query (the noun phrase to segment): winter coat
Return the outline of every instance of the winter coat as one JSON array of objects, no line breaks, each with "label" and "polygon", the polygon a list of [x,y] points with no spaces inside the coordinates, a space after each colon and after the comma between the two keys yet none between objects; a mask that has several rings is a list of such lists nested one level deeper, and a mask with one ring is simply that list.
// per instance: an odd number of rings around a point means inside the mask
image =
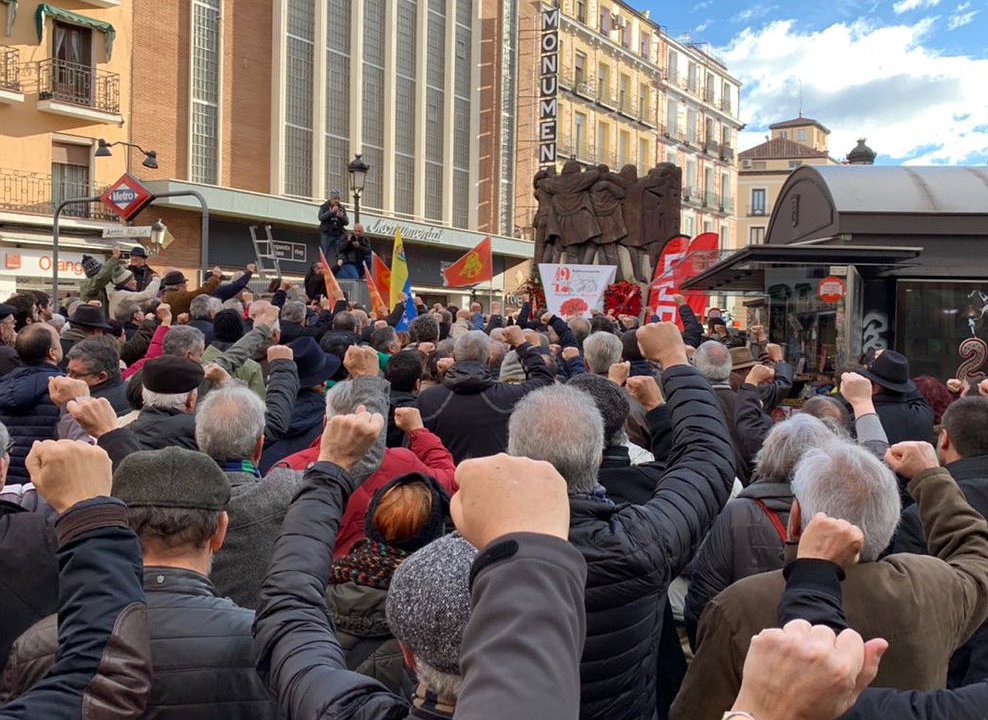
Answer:
[{"label": "winter coat", "polygon": [[[319,207],[318,218],[320,222],[320,233],[332,236],[342,236],[344,229],[349,223],[349,219],[347,215],[345,206],[339,202],[338,207],[342,212],[338,215],[334,213],[330,201],[327,200]],[[331,265],[335,265],[335,258],[326,258]]]},{"label": "winter coat", "polygon": [[71,325],[61,333],[60,340],[63,357],[60,365],[64,370],[67,366],[69,350],[78,342],[86,339],[91,336],[78,327],[73,327]]},{"label": "winter coat", "polygon": [[[668,586],[686,565],[727,500],[734,476],[730,438],[722,411],[706,380],[693,368],[685,365],[665,369],[662,382],[674,439],[668,468],[646,505],[617,505],[598,497],[570,496],[570,542],[583,554],[588,566],[585,606],[587,617],[587,638],[581,662],[581,719],[586,720],[650,719],[656,714],[659,642]],[[649,412],[649,421],[656,421],[659,408]]]},{"label": "winter coat", "polygon": [[[247,359],[233,374],[234,378],[241,380],[263,400],[265,397],[265,385],[263,372],[259,363],[251,359]],[[226,343],[219,343],[215,340],[204,350],[202,361],[204,365],[215,362],[230,345]]]},{"label": "winter coat", "polygon": [[[685,622],[691,644],[695,644],[696,629],[703,611],[709,601],[728,586],[745,577],[782,568],[784,564],[788,523],[793,497],[790,483],[759,480],[751,484],[725,506],[691,564],[690,585],[684,610]],[[769,510],[780,524],[777,528]]]},{"label": "winter coat", "polygon": [[726,383],[713,383],[712,387],[724,414],[727,422],[731,437],[733,453],[733,463],[736,476],[743,485],[748,485],[750,478],[750,469],[741,450],[743,440],[737,430],[736,411],[737,393]]},{"label": "winter coat", "polygon": [[56,557],[56,538],[53,521],[49,521],[43,512],[31,512],[25,508],[10,502],[0,500],[0,597],[4,598],[3,611],[0,615],[0,668],[6,665],[11,645],[17,637],[34,623],[57,609],[58,593],[58,569]]},{"label": "winter coat", "polygon": [[308,336],[315,338],[317,341],[331,329],[334,315],[331,311],[322,310],[317,317],[316,315],[308,326],[296,322],[284,321],[281,322],[281,329],[280,344],[287,345],[299,337]]},{"label": "winter coat", "polygon": [[112,280],[113,272],[119,261],[114,257],[105,258],[100,269],[94,277],[83,280],[80,286],[80,300],[85,303],[95,300],[99,300],[103,308],[107,308],[108,302],[106,288]]},{"label": "winter coat", "polygon": [[121,304],[129,301],[137,304],[141,306],[145,303],[155,298],[160,288],[160,278],[154,278],[144,290],[130,290],[126,288],[122,288],[118,289],[111,285],[107,287],[107,291],[108,305],[105,311],[106,317],[111,318],[115,317],[118,309]]},{"label": "winter coat", "polygon": [[[974,637],[955,652],[951,660],[947,687],[959,687],[982,681],[988,680],[988,622],[980,627]],[[964,494],[969,504],[983,516],[988,517],[988,455],[959,459],[945,466]],[[893,551],[897,553],[908,552],[920,554],[929,554],[926,537],[916,504],[912,505],[903,512]]]},{"label": "winter coat", "polygon": [[890,445],[905,441],[919,441],[930,442],[933,438],[933,411],[923,396],[918,391],[911,393],[901,394],[884,391],[873,397],[875,409],[886,432]]},{"label": "winter coat", "polygon": [[169,304],[173,317],[177,319],[180,314],[189,312],[191,301],[196,297],[203,294],[212,295],[219,285],[221,281],[217,276],[210,275],[203,283],[200,287],[193,290],[186,290],[170,289],[165,291],[162,297],[162,302]]},{"label": "winter coat", "polygon": [[132,409],[127,398],[127,383],[117,376],[90,388],[90,396],[94,398],[105,398],[109,401],[117,415],[123,415],[129,413]]},{"label": "winter coat", "polygon": [[527,342],[516,348],[529,380],[520,384],[505,384],[494,380],[485,364],[478,362],[459,362],[447,371],[442,384],[425,389],[419,394],[419,407],[425,427],[438,435],[444,446],[451,452],[456,464],[468,458],[493,455],[507,450],[508,421],[515,404],[531,391],[553,384],[553,379],[539,351]]},{"label": "winter coat", "polygon": [[[864,562],[848,567],[843,585],[844,608],[850,625],[865,638],[890,638],[890,646],[881,663],[873,686],[926,690],[944,687],[952,652],[972,636],[988,615],[988,525],[980,514],[970,506],[946,469],[936,468],[920,472],[908,485],[916,500],[923,525],[927,528],[931,557],[904,553],[890,555],[876,562]],[[739,691],[743,663],[752,637],[763,629],[777,626],[779,604],[784,595],[785,581],[781,570],[747,577],[730,586],[709,602],[699,627],[696,653],[671,714],[672,720],[716,720],[730,707]]]},{"label": "winter coat", "polygon": [[387,426],[387,439],[386,443],[388,447],[401,447],[405,445],[406,439],[404,431],[400,430],[395,423],[395,409],[403,407],[417,407],[417,396],[412,393],[391,389],[390,393]]},{"label": "winter coat", "polygon": [[192,450],[199,450],[195,438],[195,415],[183,411],[152,407],[144,407],[137,418],[128,427],[136,436],[142,450],[155,450],[174,446]]},{"label": "winter coat", "polygon": [[[368,236],[352,234],[348,238],[339,240],[339,246],[338,259],[342,259],[345,264],[355,264],[363,270],[364,263],[370,261],[372,251]],[[356,240],[356,246],[351,242]]]},{"label": "winter coat", "polygon": [[[456,717],[465,720],[494,717],[569,720],[576,717],[579,675],[575,661],[585,640],[585,616],[580,607],[585,576],[578,553],[569,544],[548,536],[519,533],[504,538],[479,555],[472,568],[473,609],[461,643],[460,668],[466,683],[457,703]],[[306,478],[286,517],[263,588],[255,622],[255,647],[258,669],[287,717],[311,720],[390,720],[449,717],[410,707],[407,700],[388,691],[378,681],[348,670],[325,602],[327,571],[337,523],[355,482],[336,465],[321,462],[306,471]],[[552,608],[535,619],[531,608]],[[552,658],[552,672],[546,672],[545,658]]]},{"label": "winter coat", "polygon": [[193,327],[199,330],[203,333],[205,346],[209,346],[214,340],[214,331],[213,322],[208,319],[191,319],[188,324],[191,327]]},{"label": "winter coat", "polygon": [[298,391],[288,427],[283,432],[269,435],[259,465],[260,473],[265,474],[277,462],[301,450],[309,447],[321,434],[326,413],[326,403],[325,394],[308,388],[303,388]]},{"label": "winter coat", "polygon": [[233,298],[247,287],[252,277],[252,272],[248,270],[244,270],[239,278],[228,283],[220,285],[212,294],[223,302]]},{"label": "winter coat", "polygon": [[146,289],[152,280],[152,275],[156,273],[153,269],[146,265],[142,266],[128,265],[128,270],[132,273],[137,284],[138,291]]},{"label": "winter coat", "polygon": [[24,366],[14,347],[7,345],[0,345],[0,377],[4,376],[15,369]]},{"label": "winter coat", "polygon": [[[208,578],[196,572],[179,568],[145,566],[143,583],[148,609],[153,669],[151,691],[143,717],[147,720],[276,720],[276,705],[253,668],[252,633],[253,613],[218,595]],[[27,631],[17,642],[11,654],[11,661],[5,672],[5,682],[12,696],[18,697],[35,685],[53,664],[58,644],[58,617],[50,615]]]},{"label": "winter coat", "polygon": [[41,441],[56,438],[56,426],[60,413],[49,397],[48,384],[50,378],[63,375],[61,369],[46,363],[38,365],[21,367],[0,378],[0,421],[5,425],[14,444],[10,452],[10,464],[7,475],[7,482],[11,484],[26,483],[31,481],[24,463],[34,441]]},{"label": "winter coat", "polygon": [[615,502],[639,505],[648,502],[654,494],[658,483],[665,474],[669,452],[672,445],[672,435],[671,418],[667,405],[661,405],[646,416],[650,422],[650,434],[652,441],[651,452],[655,460],[633,466],[628,447],[624,445],[613,445],[605,448],[598,476],[599,483],[607,490],[607,496]]}]

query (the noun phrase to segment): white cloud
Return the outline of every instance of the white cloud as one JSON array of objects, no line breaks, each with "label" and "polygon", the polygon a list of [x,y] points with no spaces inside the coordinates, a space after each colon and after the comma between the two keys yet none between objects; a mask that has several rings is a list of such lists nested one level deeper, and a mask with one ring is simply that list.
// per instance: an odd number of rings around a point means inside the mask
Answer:
[{"label": "white cloud", "polygon": [[979,10],[971,10],[971,2],[964,2],[957,7],[955,11],[948,19],[948,30],[953,31],[969,24],[973,21]]},{"label": "white cloud", "polygon": [[893,11],[898,15],[921,8],[931,8],[937,6],[941,0],[899,0],[893,4]]},{"label": "white cloud", "polygon": [[713,0],[702,0],[701,2],[697,2],[692,8],[691,12],[698,12],[707,9],[713,5]]},{"label": "white cloud", "polygon": [[868,20],[834,24],[820,31],[799,31],[792,20],[777,20],[759,29],[745,29],[720,53],[731,72],[744,83],[740,115],[749,127],[738,142],[741,150],[763,141],[769,124],[796,117],[802,83],[803,113],[831,128],[830,149],[832,156],[842,158],[862,135],[880,155],[900,161],[959,164],[965,162],[983,163],[988,150],[988,105],[983,98],[984,77],[988,76],[988,60],[941,53],[925,46],[935,20],[927,19],[915,23],[883,26]]},{"label": "white cloud", "polygon": [[710,27],[710,21],[706,21],[694,27],[694,33],[698,34],[702,33]]},{"label": "white cloud", "polygon": [[779,6],[760,3],[741,10],[731,17],[730,21],[734,23],[745,23],[767,16]]}]

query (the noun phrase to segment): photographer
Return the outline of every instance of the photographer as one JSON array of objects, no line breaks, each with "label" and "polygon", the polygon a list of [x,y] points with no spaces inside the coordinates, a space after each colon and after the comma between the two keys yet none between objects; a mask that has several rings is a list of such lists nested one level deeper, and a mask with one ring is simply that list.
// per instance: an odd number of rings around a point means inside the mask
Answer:
[{"label": "photographer", "polygon": [[345,208],[341,202],[341,194],[339,190],[332,190],[328,200],[320,206],[318,217],[320,222],[320,232],[321,236],[320,247],[328,263],[334,268],[338,267],[336,260],[343,236],[345,227],[350,223]]},{"label": "photographer", "polygon": [[338,250],[337,260],[333,269],[339,278],[346,279],[362,279],[365,274],[365,262],[371,258],[371,246],[368,238],[364,233],[364,229],[361,223],[355,223],[354,230]]}]

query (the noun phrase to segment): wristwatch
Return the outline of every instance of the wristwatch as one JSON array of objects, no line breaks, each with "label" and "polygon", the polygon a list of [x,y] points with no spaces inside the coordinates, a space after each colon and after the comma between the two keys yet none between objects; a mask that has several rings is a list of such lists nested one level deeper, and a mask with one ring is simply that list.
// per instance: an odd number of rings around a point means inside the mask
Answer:
[{"label": "wristwatch", "polygon": [[722,720],[757,720],[750,713],[742,711],[729,711],[724,713]]}]

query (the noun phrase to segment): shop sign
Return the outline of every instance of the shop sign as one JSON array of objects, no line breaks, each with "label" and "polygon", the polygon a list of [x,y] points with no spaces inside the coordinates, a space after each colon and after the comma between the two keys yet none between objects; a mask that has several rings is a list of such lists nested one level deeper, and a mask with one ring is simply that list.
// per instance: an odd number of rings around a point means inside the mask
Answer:
[{"label": "shop sign", "polygon": [[363,223],[365,232],[374,236],[393,237],[396,231],[400,230],[404,241],[442,243],[446,237],[446,229],[414,223],[401,222],[384,218],[379,218]]},{"label": "shop sign", "polygon": [[102,233],[102,238],[106,239],[151,238],[152,230],[151,226],[123,226],[116,225],[103,228]]},{"label": "shop sign", "polygon": [[281,261],[305,262],[307,258],[307,249],[305,243],[296,243],[276,241],[272,243],[275,254]]},{"label": "shop sign", "polygon": [[818,289],[818,296],[821,301],[825,303],[836,303],[840,301],[844,298],[846,291],[845,281],[840,278],[835,276],[829,276],[824,278],[819,282]]},{"label": "shop sign", "polygon": [[101,201],[112,211],[127,222],[137,215],[153,198],[151,191],[138,179],[129,173],[125,173],[101,195]]},{"label": "shop sign", "polygon": [[556,161],[557,144],[558,84],[558,65],[560,8],[544,8],[541,15],[540,63],[539,100],[539,165],[553,165]]},{"label": "shop sign", "polygon": [[[7,249],[3,251],[4,257],[3,261],[2,274],[27,277],[51,277],[53,267],[53,257],[49,251],[26,249]],[[58,265],[59,275],[64,277],[81,279],[85,277],[82,265],[82,254],[60,252]]]}]

